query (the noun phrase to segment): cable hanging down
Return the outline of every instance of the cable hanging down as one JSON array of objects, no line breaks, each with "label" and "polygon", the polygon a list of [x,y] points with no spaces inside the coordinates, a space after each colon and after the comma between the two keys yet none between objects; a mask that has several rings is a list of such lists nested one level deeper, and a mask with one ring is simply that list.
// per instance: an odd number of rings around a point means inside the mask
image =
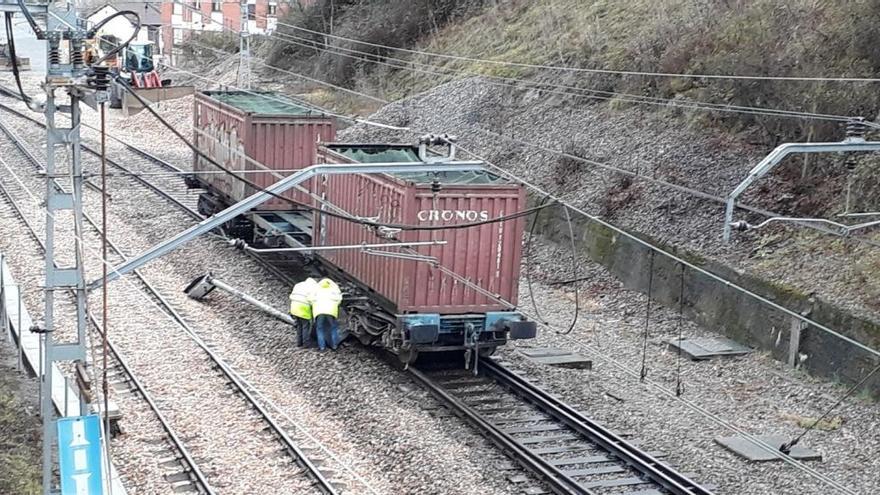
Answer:
[{"label": "cable hanging down", "polygon": [[646,356],[647,358],[647,348],[648,342],[651,311],[654,273],[654,252],[652,249],[649,256],[648,275],[648,283],[645,320],[643,338],[643,344],[640,374],[640,381],[644,382],[644,381],[648,374]]}]

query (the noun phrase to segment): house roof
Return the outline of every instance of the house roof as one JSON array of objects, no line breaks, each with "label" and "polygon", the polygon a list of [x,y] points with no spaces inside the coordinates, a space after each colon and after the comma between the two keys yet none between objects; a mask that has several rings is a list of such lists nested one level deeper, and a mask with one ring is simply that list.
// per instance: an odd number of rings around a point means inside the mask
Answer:
[{"label": "house roof", "polygon": [[159,8],[152,2],[107,2],[91,10],[88,14],[88,17],[96,13],[105,7],[109,6],[118,11],[129,10],[138,14],[142,25],[161,25],[161,17]]}]

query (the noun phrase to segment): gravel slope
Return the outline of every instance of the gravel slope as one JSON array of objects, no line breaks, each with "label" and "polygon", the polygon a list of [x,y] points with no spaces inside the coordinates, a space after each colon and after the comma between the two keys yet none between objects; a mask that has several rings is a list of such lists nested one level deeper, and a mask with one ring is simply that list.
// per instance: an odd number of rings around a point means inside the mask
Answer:
[{"label": "gravel slope", "polygon": [[[615,111],[604,105],[564,101],[532,91],[503,90],[474,78],[445,83],[425,93],[390,104],[369,118],[375,121],[418,130],[411,133],[358,124],[340,133],[339,140],[385,142],[399,140],[409,142],[427,131],[456,134],[463,145],[524,179],[561,196],[592,214],[601,215],[613,223],[755,275],[790,284],[804,293],[817,296],[880,322],[877,296],[880,292],[874,269],[880,266],[880,249],[854,240],[845,241],[798,227],[774,227],[747,233],[736,233],[730,246],[721,244],[724,205],[638,179],[625,188],[620,175],[597,166],[569,160],[522,143],[526,141],[554,150],[561,150],[646,177],[670,182],[720,197],[726,196],[771,149],[747,144],[748,136],[721,135],[708,128],[687,127],[687,119],[670,110],[650,111],[634,106]],[[780,174],[769,174],[740,198],[744,203],[776,211],[808,198]],[[764,217],[737,212],[737,218],[756,223]],[[880,241],[880,233],[864,234],[865,240]]]}]

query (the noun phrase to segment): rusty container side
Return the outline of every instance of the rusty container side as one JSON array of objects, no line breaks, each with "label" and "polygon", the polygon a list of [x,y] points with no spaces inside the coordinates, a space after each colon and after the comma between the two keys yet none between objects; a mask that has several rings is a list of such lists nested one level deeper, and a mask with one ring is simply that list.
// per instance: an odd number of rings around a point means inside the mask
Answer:
[{"label": "rusty container side", "polygon": [[[230,170],[238,172],[246,170],[245,145],[249,128],[249,116],[245,113],[215,100],[200,92],[195,94],[194,103],[194,119],[193,142],[195,146],[208,156]],[[226,174],[217,173],[195,174],[195,176],[208,189],[223,196],[226,201],[236,202],[245,196],[245,183]],[[206,160],[194,155],[193,170],[197,172],[219,172],[217,168]]]},{"label": "rusty container side", "polygon": [[[380,175],[336,175],[326,177],[325,188],[325,197],[330,203],[358,216],[379,217],[383,222],[400,223],[405,217],[406,197],[412,193],[409,187]],[[321,253],[325,259],[383,297],[387,302],[396,307],[408,291],[417,261],[391,258],[373,255],[357,250],[349,249]],[[369,229],[360,224],[324,215],[321,219],[317,244],[328,246],[384,242]]]},{"label": "rusty container side", "polygon": [[[319,143],[332,141],[335,137],[335,119],[323,116],[274,116],[252,115],[245,148],[249,157],[273,170],[298,170],[314,164]],[[270,172],[249,174],[251,180],[262,188],[266,188],[280,179]],[[289,203],[277,198],[273,198],[259,207],[266,210],[287,210],[295,208]],[[309,205],[314,203],[307,193],[295,190],[287,191],[284,196],[295,201]],[[312,192],[314,185],[314,178],[301,185]],[[249,170],[258,170],[262,167],[249,161]],[[292,172],[283,172],[282,175],[287,176]],[[255,191],[249,187],[248,192]]]},{"label": "rusty container side", "polygon": [[[520,218],[461,229],[408,232],[404,237],[411,240],[444,240],[446,245],[419,248],[419,253],[437,257],[439,265],[453,272],[455,277],[425,263],[419,263],[415,269],[407,299],[400,301],[399,310],[403,312],[434,312],[452,314],[505,310],[510,306],[483,294],[458,279],[464,279],[512,304],[517,305],[524,219]],[[526,207],[525,191],[521,186],[507,183],[491,185],[445,186],[435,197],[428,186],[418,186],[410,198],[412,204],[406,209],[411,213],[406,223],[417,225],[451,225],[477,222],[516,213]]]},{"label": "rusty container side", "polygon": [[[526,206],[525,190],[516,184],[445,185],[435,199],[429,185],[418,185],[386,175],[371,175],[343,175],[326,177],[322,189],[329,202],[354,215],[379,218],[381,222],[417,225],[450,225],[480,221],[518,212]],[[375,256],[356,250],[325,252],[323,257],[379,294],[400,313],[427,312],[445,314],[477,313],[509,309],[506,305],[482,294],[439,269],[424,262]],[[446,240],[447,245],[411,248],[411,252],[436,257],[442,266],[515,305],[517,300],[524,220],[520,218],[471,228],[433,231],[403,231],[398,238],[404,241]],[[358,224],[316,213],[316,245],[344,245],[382,242],[374,233]],[[332,153],[319,151],[319,160],[334,163],[350,161]]]},{"label": "rusty container side", "polygon": [[[336,126],[334,117],[298,113],[302,108],[271,92],[261,96],[258,92],[228,92],[207,91],[196,93],[194,101],[194,143],[208,155],[233,171],[248,171],[242,176],[261,188],[266,188],[281,179],[270,170],[298,170],[314,164],[318,143],[331,141],[335,138]],[[231,202],[236,202],[255,192],[255,188],[225,174],[197,174],[198,179],[209,188]],[[288,202],[274,197],[262,205],[259,209],[274,210],[288,210],[296,208]],[[307,205],[313,204],[311,197],[303,192],[293,190],[285,193],[285,197]],[[197,171],[217,171],[216,167],[201,159],[195,158],[193,168]],[[315,181],[307,181],[302,187],[310,188]],[[277,172],[283,177],[293,172]],[[253,101],[245,101],[249,96]]]}]

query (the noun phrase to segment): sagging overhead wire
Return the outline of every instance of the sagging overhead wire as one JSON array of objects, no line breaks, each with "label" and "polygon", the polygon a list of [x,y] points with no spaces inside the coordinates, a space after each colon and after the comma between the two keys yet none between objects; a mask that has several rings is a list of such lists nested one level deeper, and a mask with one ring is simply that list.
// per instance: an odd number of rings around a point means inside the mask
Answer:
[{"label": "sagging overhead wire", "polygon": [[[826,114],[817,114],[760,107],[739,106],[678,99],[674,100],[621,93],[602,91],[576,87],[533,82],[521,79],[493,76],[453,69],[439,68],[432,65],[392,58],[392,57],[339,47],[331,48],[362,54],[366,59],[334,51],[329,48],[320,47],[319,44],[328,45],[317,41],[275,31],[269,37],[290,37],[301,41],[285,41],[286,43],[329,52],[367,62],[387,65],[394,68],[450,77],[454,77],[447,73],[437,72],[438,69],[482,77],[495,81],[489,84],[512,87],[519,87],[501,81],[513,81],[528,85],[533,89],[550,93],[605,100],[614,99],[627,102],[648,104],[700,110],[740,113],[756,115],[807,118],[825,120],[846,121],[849,117]],[[382,61],[375,58],[383,58],[396,61],[400,64],[414,64],[433,68],[434,70],[411,68]],[[223,29],[235,33],[241,32],[212,19],[208,19],[208,23],[215,23]],[[192,41],[196,45],[215,52],[230,53],[219,49],[205,46]],[[320,82],[351,93],[351,90]],[[197,12],[193,7],[180,3],[185,8]],[[376,99],[372,96],[359,93],[364,98]],[[294,72],[297,77],[315,80]],[[547,86],[563,89],[558,90],[546,89]],[[868,124],[877,127],[877,123]],[[564,89],[577,91],[573,93]],[[262,65],[268,64],[256,61]],[[274,68],[281,71],[285,69]]]},{"label": "sagging overhead wire", "polygon": [[[711,419],[720,425],[732,430],[745,434],[752,441],[764,448],[768,447],[759,440],[752,439],[750,435],[735,426],[725,422],[721,418],[693,403],[684,399],[679,399],[694,410]],[[833,480],[783,454],[779,454],[783,459],[800,469],[819,479],[848,493],[852,492]],[[572,342],[579,347],[583,348],[592,355],[596,355],[604,360],[609,360],[613,364],[628,372],[627,367],[606,356],[601,354],[597,354],[592,350],[575,341]],[[660,385],[648,380],[649,383],[660,391],[666,394],[666,390]],[[571,207],[577,211],[595,220],[597,219],[577,208]],[[729,286],[747,293],[748,291],[728,282]],[[524,183],[529,187],[541,192],[541,190],[532,184]],[[490,162],[486,162],[492,167],[499,170],[504,170]],[[664,254],[671,255],[653,246],[648,246]],[[486,161],[471,151],[464,150],[468,153]],[[624,236],[626,233],[610,226]],[[701,272],[703,271],[696,267],[692,267]],[[772,304],[769,300],[764,302]],[[602,224],[606,223],[599,220]],[[707,272],[707,275],[713,275]],[[780,309],[785,310],[781,306]]]},{"label": "sagging overhead wire", "polygon": [[432,231],[464,229],[489,224],[513,220],[530,215],[534,212],[552,205],[556,202],[523,210],[519,212],[476,222],[448,225],[436,225],[428,226],[386,223],[369,220],[318,208],[297,202],[280,194],[270,192],[263,187],[225,167],[207,155],[184,136],[157,112],[152,107],[149,102],[133,91],[123,79],[117,77],[116,82],[127,92],[140,102],[148,111],[196,154],[231,177],[259,191],[299,208],[308,210],[377,229],[395,229],[407,231]]},{"label": "sagging overhead wire", "polygon": [[[688,268],[728,287],[744,294],[795,319],[846,342],[876,357],[880,357],[880,352],[852,338],[842,334],[799,313],[791,310],[720,276],[696,265],[664,249],[638,237],[617,226],[567,202],[536,185],[514,175],[475,152],[463,147],[459,142],[458,146],[460,150],[485,163],[491,168],[497,171],[499,175],[524,185],[542,196],[566,205],[572,210],[598,224],[634,242],[683,265]],[[384,128],[388,128],[387,124],[377,123],[338,114],[330,114],[346,120]],[[193,75],[194,77],[212,82],[209,78],[167,64],[163,64],[169,68]],[[228,86],[241,91],[272,100],[284,101],[232,86]],[[422,134],[432,131],[421,129],[408,128],[397,128],[417,134]],[[307,102],[302,103],[307,106],[316,107]],[[148,104],[147,108],[152,109]]]},{"label": "sagging overhead wire", "polygon": [[[319,46],[320,42],[275,31],[269,36],[285,43],[318,50],[370,63],[384,65],[397,69],[451,78],[457,75],[478,76],[487,79],[487,83],[491,85],[523,89],[523,85],[528,89],[554,94],[600,100],[615,100],[625,102],[703,111],[808,119],[836,121],[844,122],[850,117],[828,114],[820,114],[762,107],[755,107],[723,104],[682,99],[668,99],[548,83],[541,83],[517,78],[486,75],[481,73],[457,69],[441,68],[435,66],[339,47]],[[230,52],[206,46],[191,40],[192,44],[217,53],[229,54]],[[209,21],[220,25],[222,29],[235,33],[241,32],[210,19]],[[318,82],[351,93],[351,90],[323,82]],[[296,77],[314,81],[316,80],[293,72]],[[360,54],[360,56],[341,53],[337,50],[342,50]],[[374,96],[356,93],[365,98],[376,100]],[[421,65],[432,69],[410,67],[406,65]],[[271,67],[266,63],[256,60],[259,65]],[[272,67],[279,71],[290,73],[284,69]],[[292,41],[284,37],[294,38],[301,41]],[[392,60],[397,63],[390,63],[384,60]],[[876,128],[879,124],[869,123]]]},{"label": "sagging overhead wire", "polygon": [[5,12],[5,29],[13,76],[21,98],[27,106],[33,110],[32,100],[24,91],[19,68],[14,33],[13,21],[13,12]]},{"label": "sagging overhead wire", "polygon": [[101,20],[87,32],[86,36],[87,40],[93,38],[100,29],[114,18],[122,16],[130,16],[134,17],[134,21],[135,27],[130,37],[124,42],[118,44],[106,54],[95,61],[91,65],[98,65],[115,55],[135,40],[141,27],[141,22],[140,17],[136,12],[129,10],[122,10],[114,13]]},{"label": "sagging overhead wire", "polygon": [[[610,165],[591,160],[558,150],[552,149],[542,145],[519,138],[515,139],[496,132],[473,126],[478,131],[502,139],[534,148],[618,173],[626,175],[662,186],[672,188],[697,197],[724,204],[725,198],[685,186],[658,179]],[[327,114],[351,121],[368,125],[404,131],[412,131],[412,128],[393,126],[358,118],[354,119],[331,112]],[[818,223],[805,221],[799,222],[795,221],[798,225],[831,235],[842,236],[839,231],[827,228]],[[777,213],[737,202],[736,207],[767,217],[777,217],[782,215]],[[880,247],[880,243],[860,237],[845,236],[859,243],[875,247]],[[300,74],[258,61],[257,63],[276,71],[300,77]],[[193,42],[197,46],[219,53],[228,54],[224,51]],[[311,78],[307,80],[316,81],[330,88],[343,89],[338,86]],[[345,88],[346,92],[353,93],[372,99],[376,97]],[[327,111],[304,100],[293,98],[307,106],[312,106]],[[836,120],[843,121],[847,117],[827,116]],[[272,100],[271,96],[251,93],[258,96]],[[196,77],[207,80],[208,78],[193,74]],[[815,118],[820,118],[819,114],[815,114]]]},{"label": "sagging overhead wire", "polygon": [[[522,84],[528,89],[555,94],[600,100],[613,100],[638,104],[645,104],[694,110],[700,110],[766,116],[773,116],[836,121],[847,121],[848,117],[839,115],[814,113],[772,108],[724,104],[684,99],[671,99],[592,89],[575,86],[533,81],[521,78],[488,75],[480,72],[442,67],[336,46],[309,39],[275,31],[269,37],[278,39],[284,43],[295,45],[349,58],[364,62],[382,65],[397,69],[452,78],[458,75],[475,76],[487,79],[489,84],[522,89]],[[203,47],[217,52],[218,48]]]},{"label": "sagging overhead wire", "polygon": [[[566,72],[607,74],[618,75],[672,78],[715,79],[770,81],[832,82],[880,82],[880,78],[866,77],[838,77],[816,76],[811,77],[791,76],[771,76],[727,74],[702,74],[672,73],[575,67],[513,62],[447,54],[420,50],[416,50],[379,44],[309,29],[291,24],[277,21],[277,25],[288,27],[303,32],[327,38],[350,42],[356,44],[428,57],[476,63]],[[174,2],[185,5],[178,0]]]}]

